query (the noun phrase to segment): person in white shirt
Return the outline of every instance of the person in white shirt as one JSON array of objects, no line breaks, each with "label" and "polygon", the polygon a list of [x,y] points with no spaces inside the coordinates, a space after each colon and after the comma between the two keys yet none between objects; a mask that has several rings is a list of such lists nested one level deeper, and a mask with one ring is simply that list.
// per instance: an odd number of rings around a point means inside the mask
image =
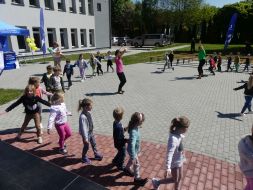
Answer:
[{"label": "person in white shirt", "polygon": [[61,59],[63,56],[62,51],[61,53],[61,48],[60,48],[58,43],[57,42],[53,42],[53,52],[54,66],[56,66],[60,68],[61,68],[61,64],[59,63],[61,63]]},{"label": "person in white shirt", "polygon": [[114,72],[114,68],[112,67],[113,63],[112,60],[114,59],[111,53],[111,51],[109,51],[108,50],[107,55],[105,58],[107,61],[107,72],[109,72],[109,66],[112,70],[112,72]]},{"label": "person in white shirt", "polygon": [[[180,188],[180,183],[183,173],[182,175],[183,169],[183,164],[186,160],[184,155],[183,148],[182,140],[190,124],[190,122],[188,118],[184,116],[180,116],[182,117],[175,118],[171,121],[170,132],[168,140],[167,150],[166,161],[166,168],[164,176],[164,179],[160,179],[154,178],[153,177],[152,182],[154,189],[159,189],[159,186],[162,184],[175,183],[175,190],[181,189]],[[170,179],[168,176],[171,175]]]},{"label": "person in white shirt", "polygon": [[75,65],[77,65],[79,69],[80,73],[81,81],[82,82],[86,79],[85,72],[85,71],[88,66],[87,62],[83,59],[83,54],[81,54],[80,53],[79,58],[76,62]]},{"label": "person in white shirt", "polygon": [[67,122],[67,116],[68,114],[65,103],[64,102],[64,95],[61,93],[56,93],[52,96],[51,101],[52,105],[50,109],[50,113],[48,123],[48,134],[50,134],[50,130],[51,130],[54,124],[59,136],[59,147],[60,145],[59,153],[63,154],[67,154],[66,146],[65,142],[71,135],[71,130],[69,125]]}]

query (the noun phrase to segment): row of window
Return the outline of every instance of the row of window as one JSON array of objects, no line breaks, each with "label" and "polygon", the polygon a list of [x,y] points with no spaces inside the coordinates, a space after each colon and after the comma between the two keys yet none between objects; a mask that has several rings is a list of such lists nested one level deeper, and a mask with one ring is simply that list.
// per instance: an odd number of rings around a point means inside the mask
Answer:
[{"label": "row of window", "polygon": [[[86,29],[80,29],[80,35],[78,38],[78,29],[71,29],[71,36],[70,34],[71,40],[71,47],[74,48],[79,48],[78,41],[80,39],[81,48],[87,47],[87,36]],[[67,28],[60,28],[60,44],[62,49],[69,49],[68,38],[68,33]],[[53,47],[53,42],[56,41],[57,41],[56,33],[56,29],[54,28],[47,28],[47,39],[50,47]],[[41,48],[41,43],[40,32],[38,27],[34,27],[33,29],[32,27],[33,35],[36,45],[38,48]],[[17,36],[18,45],[19,49],[23,50],[28,49],[24,36]],[[93,47],[95,46],[94,35],[94,29],[89,29],[89,47]]]},{"label": "row of window", "polygon": [[[78,0],[80,1],[72,0],[57,0],[57,7],[58,11],[60,11],[67,12],[66,1],[68,1],[69,8],[69,12],[73,13],[77,13],[79,11],[80,14],[86,14],[85,4],[85,0]],[[55,10],[53,0],[44,0],[45,8],[45,9],[50,10]],[[88,14],[90,15],[94,15],[93,6],[93,0],[88,0]],[[29,5],[33,7],[37,7],[40,8],[40,1],[38,0],[29,0]],[[12,0],[12,4],[15,5],[19,5],[24,6],[24,0]],[[97,3],[97,11],[101,11],[101,3]],[[5,3],[5,0],[0,0],[0,3],[3,4]],[[75,3],[78,2],[78,4]],[[78,7],[78,11],[77,9]]]}]

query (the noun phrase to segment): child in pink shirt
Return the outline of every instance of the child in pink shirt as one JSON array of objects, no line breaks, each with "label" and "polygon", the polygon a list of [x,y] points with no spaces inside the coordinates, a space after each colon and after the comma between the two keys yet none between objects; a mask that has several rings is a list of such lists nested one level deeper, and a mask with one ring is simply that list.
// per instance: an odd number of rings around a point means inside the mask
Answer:
[{"label": "child in pink shirt", "polygon": [[122,88],[125,84],[126,82],[126,78],[124,72],[122,57],[122,56],[126,51],[128,49],[124,48],[122,50],[122,48],[115,51],[115,54],[116,58],[115,56],[116,70],[117,74],[120,81],[119,87],[118,88],[118,92],[116,93],[120,94],[122,94],[125,92],[122,89]]}]

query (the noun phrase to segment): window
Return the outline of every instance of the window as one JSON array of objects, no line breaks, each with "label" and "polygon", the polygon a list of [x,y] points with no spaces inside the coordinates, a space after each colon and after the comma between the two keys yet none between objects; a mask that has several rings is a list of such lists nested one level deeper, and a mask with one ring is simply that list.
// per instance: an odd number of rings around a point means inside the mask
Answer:
[{"label": "window", "polygon": [[92,48],[93,47],[95,46],[94,37],[94,29],[90,29],[89,32],[89,44]]},{"label": "window", "polygon": [[97,11],[101,12],[101,3],[97,3]]},{"label": "window", "polygon": [[77,38],[77,29],[71,29],[71,37],[72,47],[78,47]]},{"label": "window", "polygon": [[12,4],[19,5],[24,5],[24,4],[23,0],[12,0]]},{"label": "window", "polygon": [[54,10],[53,1],[54,0],[45,0],[45,8],[49,10]]},{"label": "window", "polygon": [[81,29],[80,32],[81,46],[82,47],[87,47],[87,43],[86,34],[86,29]]},{"label": "window", "polygon": [[73,0],[69,0],[69,11],[72,13],[76,13],[76,3],[75,2],[77,1]]},{"label": "window", "polygon": [[85,0],[79,0],[79,13],[82,14],[86,14],[85,5]]},{"label": "window", "polygon": [[56,41],[56,37],[55,30],[54,28],[49,28],[47,29],[48,39],[49,47],[53,47],[53,42]]},{"label": "window", "polygon": [[35,43],[38,48],[41,48],[41,42],[39,28],[34,28],[32,29],[33,31],[33,38],[35,39]]},{"label": "window", "polygon": [[93,6],[93,0],[88,0],[88,11],[89,15],[94,15]]},{"label": "window", "polygon": [[[18,36],[20,35],[17,36],[18,48],[22,50],[26,50],[27,48],[25,38],[24,36]],[[17,26],[17,27],[26,29],[26,27],[21,26]]]},{"label": "window", "polygon": [[0,4],[5,4],[5,1],[4,0],[0,0]]},{"label": "window", "polygon": [[66,11],[66,9],[65,0],[58,0],[57,5],[58,7],[58,11]]},{"label": "window", "polygon": [[68,42],[67,29],[65,28],[61,28],[60,31],[61,46],[63,49],[68,49]]},{"label": "window", "polygon": [[29,0],[30,7],[31,6],[36,7],[40,7],[39,0]]}]

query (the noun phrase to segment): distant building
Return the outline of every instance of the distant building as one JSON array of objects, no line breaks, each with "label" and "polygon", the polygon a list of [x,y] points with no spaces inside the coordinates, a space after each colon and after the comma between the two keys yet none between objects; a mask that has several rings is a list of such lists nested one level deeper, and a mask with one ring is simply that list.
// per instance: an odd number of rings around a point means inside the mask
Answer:
[{"label": "distant building", "polygon": [[[63,52],[76,51],[99,48],[106,48],[110,47],[111,30],[110,21],[110,0],[0,0],[0,20],[9,24],[28,29],[30,32],[30,37],[34,37],[37,47],[41,49],[41,43],[39,30],[40,24],[40,8],[44,8],[45,37],[46,47],[52,47],[53,42],[57,41],[61,47]],[[29,52],[30,50],[23,36],[11,36],[9,39],[10,48],[17,53]],[[43,53],[39,51],[38,54]]]}]

